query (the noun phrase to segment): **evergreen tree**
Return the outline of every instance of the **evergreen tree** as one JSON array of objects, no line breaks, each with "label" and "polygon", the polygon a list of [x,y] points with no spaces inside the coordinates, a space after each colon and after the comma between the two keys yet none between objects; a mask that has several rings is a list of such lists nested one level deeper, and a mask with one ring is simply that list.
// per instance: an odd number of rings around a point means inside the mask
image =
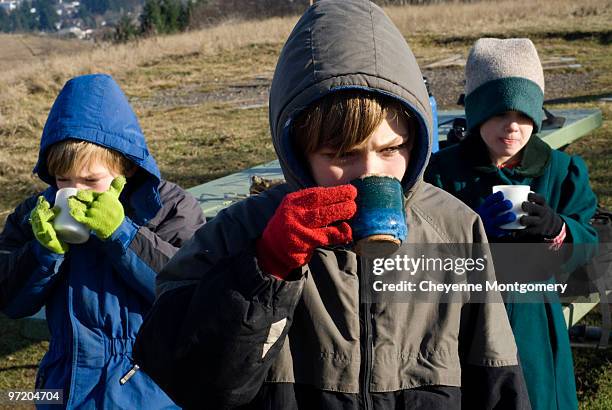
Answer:
[{"label": "evergreen tree", "polygon": [[126,42],[135,38],[138,36],[138,27],[132,22],[132,18],[128,15],[124,14],[120,19],[115,28],[114,39],[115,42],[119,42],[121,43]]},{"label": "evergreen tree", "polygon": [[3,9],[0,9],[0,31],[5,32],[9,32],[10,30],[10,21],[8,13]]},{"label": "evergreen tree", "polygon": [[34,5],[29,1],[23,1],[18,8],[11,12],[9,16],[11,32],[16,32],[14,31],[23,32],[32,31],[36,29],[38,25],[36,14],[30,12]]},{"label": "evergreen tree", "polygon": [[179,0],[160,0],[160,11],[164,22],[163,25],[163,30],[159,30],[158,32],[165,33],[172,33],[177,31],[180,29],[179,24],[179,20],[181,13],[181,4]]},{"label": "evergreen tree", "polygon": [[164,33],[164,21],[161,13],[160,0],[146,0],[144,5],[142,14],[140,19],[141,21],[141,32],[146,35],[149,35],[157,33]]},{"label": "evergreen tree", "polygon": [[41,31],[56,31],[55,24],[59,19],[54,6],[50,0],[38,0],[32,5],[36,8],[37,28]]},{"label": "evergreen tree", "polygon": [[196,1],[188,1],[181,4],[180,10],[180,14],[178,20],[178,26],[179,30],[183,31],[187,30],[190,26],[191,21],[196,4]]},{"label": "evergreen tree", "polygon": [[109,9],[110,5],[110,0],[80,0],[80,8],[85,8],[93,14],[103,14]]},{"label": "evergreen tree", "polygon": [[84,23],[86,27],[91,27],[96,29],[97,25],[94,15],[87,7],[81,6],[80,5],[78,12],[78,17],[83,20]]}]

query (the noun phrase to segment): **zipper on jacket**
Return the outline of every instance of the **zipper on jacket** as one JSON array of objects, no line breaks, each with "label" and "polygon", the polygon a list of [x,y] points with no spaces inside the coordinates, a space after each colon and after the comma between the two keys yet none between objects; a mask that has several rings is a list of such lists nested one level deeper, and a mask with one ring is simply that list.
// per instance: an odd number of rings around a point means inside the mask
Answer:
[{"label": "zipper on jacket", "polygon": [[362,355],[362,359],[360,365],[360,400],[365,410],[373,409],[373,404],[370,389],[372,374],[372,366],[373,346],[372,323],[373,317],[371,311],[372,304],[369,300],[368,291],[369,279],[364,276],[368,274],[367,264],[367,260],[360,256],[360,263],[358,267],[359,287],[359,291],[360,295],[359,300],[359,312],[361,327],[360,347]]},{"label": "zipper on jacket", "polygon": [[127,383],[136,373],[140,368],[139,367],[137,364],[134,364],[132,368],[129,369],[127,373],[122,376],[120,380],[120,384],[123,385]]},{"label": "zipper on jacket", "polygon": [[[67,303],[71,329],[72,347],[72,359],[70,377],[68,392],[64,392],[65,396],[63,397],[67,397],[66,407],[70,408],[74,399],[74,388],[76,380],[76,376],[75,374],[78,368],[78,350],[79,336],[76,330],[73,303],[73,290],[71,282],[71,276],[67,274],[66,282],[67,280]],[[64,263],[68,262],[65,258]]]}]

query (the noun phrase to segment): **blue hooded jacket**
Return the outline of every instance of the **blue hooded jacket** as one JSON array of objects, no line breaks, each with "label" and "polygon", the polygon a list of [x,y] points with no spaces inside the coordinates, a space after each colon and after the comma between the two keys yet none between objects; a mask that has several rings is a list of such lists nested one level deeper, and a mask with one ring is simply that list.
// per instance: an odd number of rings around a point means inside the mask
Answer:
[{"label": "blue hooded jacket", "polygon": [[161,180],[159,170],[147,147],[136,117],[122,91],[110,76],[97,74],[77,77],[67,82],[54,103],[43,131],[38,161],[34,170],[50,187],[41,194],[52,204],[57,190],[54,177],[48,171],[46,160],[48,148],[55,143],[69,139],[88,141],[120,152],[139,168],[130,178],[120,198],[125,210],[126,218],[108,240],[102,241],[93,234],[85,244],[71,246],[65,256],[53,253],[37,243],[27,219],[36,202],[36,196],[27,199],[8,217],[4,231],[0,235],[0,248],[3,252],[0,264],[3,273],[13,278],[11,291],[1,290],[8,300],[4,312],[12,317],[29,316],[45,306],[51,336],[49,350],[41,362],[35,388],[64,389],[64,405],[68,408],[175,408],[174,404],[158,386],[142,372],[138,372],[122,385],[119,380],[134,366],[131,360],[132,346],[145,314],[153,303],[155,295],[155,279],[159,271],[178,249],[204,222],[201,210],[195,199],[176,185]]}]

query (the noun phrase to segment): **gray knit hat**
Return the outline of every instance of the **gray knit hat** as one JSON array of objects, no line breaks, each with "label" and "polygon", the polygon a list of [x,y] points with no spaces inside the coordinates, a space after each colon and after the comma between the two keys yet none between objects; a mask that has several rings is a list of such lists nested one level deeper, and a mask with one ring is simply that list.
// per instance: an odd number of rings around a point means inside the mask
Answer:
[{"label": "gray knit hat", "polygon": [[473,131],[489,118],[507,111],[520,111],[532,119],[534,123],[534,133],[540,131],[543,116],[544,80],[543,70],[536,50],[531,40],[525,38],[509,39],[481,38],[474,45],[470,51],[465,68],[466,83],[465,88],[465,108],[468,130]]}]

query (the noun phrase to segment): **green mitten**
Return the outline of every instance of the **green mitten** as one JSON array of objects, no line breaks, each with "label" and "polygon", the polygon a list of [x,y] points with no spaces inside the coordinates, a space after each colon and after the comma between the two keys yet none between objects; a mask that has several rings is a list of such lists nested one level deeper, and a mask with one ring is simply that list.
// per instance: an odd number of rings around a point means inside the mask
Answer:
[{"label": "green mitten", "polygon": [[51,208],[49,203],[43,196],[39,196],[37,204],[30,214],[30,222],[35,237],[40,244],[51,251],[58,254],[64,254],[68,251],[69,246],[58,238],[55,230],[53,227],[52,222],[59,212],[59,208],[55,207]]},{"label": "green mitten", "polygon": [[73,197],[68,198],[68,204],[70,209],[70,213],[76,221],[82,223],[92,230],[101,239],[108,239],[122,223],[124,219],[124,208],[119,200],[119,196],[124,187],[126,180],[124,176],[118,176],[112,182],[108,190],[104,192],[96,192],[92,190],[86,190],[80,191]]}]

